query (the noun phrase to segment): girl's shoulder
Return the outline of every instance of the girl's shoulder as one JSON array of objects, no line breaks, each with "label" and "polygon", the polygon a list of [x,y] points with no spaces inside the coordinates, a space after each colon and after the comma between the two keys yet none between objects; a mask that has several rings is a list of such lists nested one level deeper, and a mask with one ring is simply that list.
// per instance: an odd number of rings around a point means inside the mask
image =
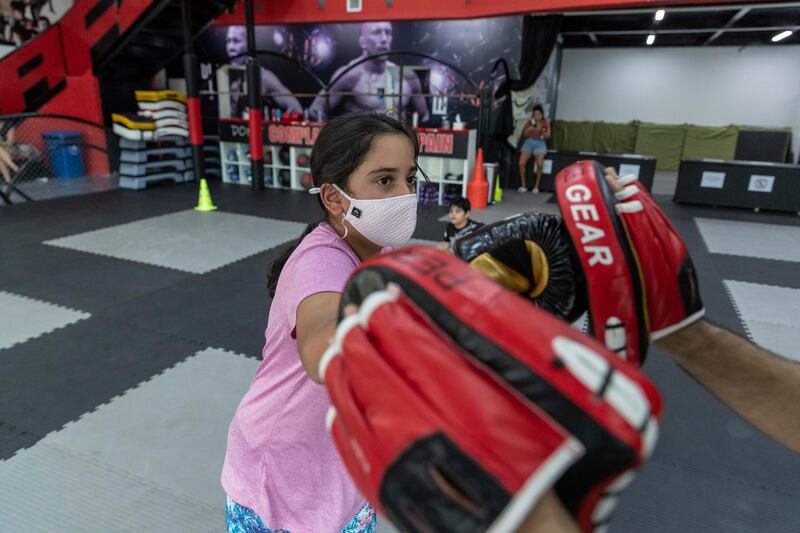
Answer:
[{"label": "girl's shoulder", "polygon": [[317,261],[325,260],[325,258],[339,258],[344,255],[357,263],[357,257],[347,244],[344,242],[331,226],[326,223],[322,223],[305,237],[298,245],[290,257],[288,262],[295,263],[307,257]]}]

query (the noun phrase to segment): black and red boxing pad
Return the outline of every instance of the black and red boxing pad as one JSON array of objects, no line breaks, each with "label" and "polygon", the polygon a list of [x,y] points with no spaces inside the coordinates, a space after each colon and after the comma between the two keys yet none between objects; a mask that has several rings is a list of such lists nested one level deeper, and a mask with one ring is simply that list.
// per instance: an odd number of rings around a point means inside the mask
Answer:
[{"label": "black and red boxing pad", "polygon": [[590,334],[600,339],[631,363],[639,366],[643,363],[649,343],[645,314],[644,290],[634,252],[629,242],[623,226],[615,211],[617,199],[604,177],[604,169],[599,163],[592,161],[580,161],[569,166],[557,174],[555,181],[555,193],[565,226],[581,264],[587,292]]},{"label": "black and red boxing pad", "polygon": [[477,272],[457,258],[429,247],[410,247],[369,259],[353,274],[344,291],[342,306],[356,305],[357,312],[342,318],[332,344],[321,359],[319,373],[328,389],[333,406],[326,421],[352,478],[371,503],[405,532],[514,532],[543,494],[552,489],[585,532],[607,524],[619,492],[632,480],[632,472],[653,451],[662,403],[654,386],[645,376],[597,342]]},{"label": "black and red boxing pad", "polygon": [[585,294],[581,268],[565,230],[560,216],[537,213],[523,213],[484,226],[457,239],[453,247],[455,255],[465,260],[474,268],[508,289],[526,298],[539,307],[571,322],[575,321],[586,309]]},{"label": "black and red boxing pad", "polygon": [[684,242],[672,224],[639,181],[629,175],[618,180],[623,189],[614,195],[619,202],[615,207],[635,253],[643,286],[645,290],[647,311],[647,329],[652,340],[657,340],[702,318],[704,314],[704,307],[700,295],[696,272]]}]

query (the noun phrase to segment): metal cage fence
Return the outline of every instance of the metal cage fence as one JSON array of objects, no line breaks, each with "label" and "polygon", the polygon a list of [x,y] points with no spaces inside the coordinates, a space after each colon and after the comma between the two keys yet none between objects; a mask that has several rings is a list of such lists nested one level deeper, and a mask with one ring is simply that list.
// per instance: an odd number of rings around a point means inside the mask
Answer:
[{"label": "metal cage fence", "polygon": [[0,200],[8,204],[20,201],[27,201],[113,188],[114,176],[119,163],[118,151],[110,130],[101,125],[79,118],[53,114],[25,113],[20,114],[0,116]]}]

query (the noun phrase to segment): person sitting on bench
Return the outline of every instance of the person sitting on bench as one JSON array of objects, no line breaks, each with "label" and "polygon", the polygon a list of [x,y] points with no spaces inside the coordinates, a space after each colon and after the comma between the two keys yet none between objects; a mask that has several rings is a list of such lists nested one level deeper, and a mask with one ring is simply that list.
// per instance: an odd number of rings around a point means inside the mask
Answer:
[{"label": "person sitting on bench", "polygon": [[12,171],[16,173],[19,169],[13,160],[12,156],[12,152],[14,140],[14,128],[0,122],[0,173],[5,183],[11,183],[12,178],[11,173]]}]

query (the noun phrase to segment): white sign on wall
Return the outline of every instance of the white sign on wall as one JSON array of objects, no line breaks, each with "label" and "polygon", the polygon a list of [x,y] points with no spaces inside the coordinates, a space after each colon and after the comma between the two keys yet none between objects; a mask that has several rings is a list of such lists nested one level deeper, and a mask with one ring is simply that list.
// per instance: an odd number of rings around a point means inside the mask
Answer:
[{"label": "white sign on wall", "polygon": [[619,176],[633,175],[637,180],[639,179],[640,165],[632,164],[627,164],[621,163],[619,169]]},{"label": "white sign on wall", "polygon": [[774,176],[760,175],[751,175],[749,180],[748,191],[756,192],[771,193],[773,189],[775,178]]},{"label": "white sign on wall", "polygon": [[545,159],[543,163],[542,170],[543,174],[551,174],[552,170],[552,160],[546,159]]},{"label": "white sign on wall", "polygon": [[704,171],[701,178],[700,186],[704,188],[710,188],[721,189],[724,187],[725,177],[725,172],[720,172]]},{"label": "white sign on wall", "polygon": [[442,116],[443,115],[447,115],[447,110],[448,98],[445,96],[433,96],[432,99],[432,107],[431,114],[436,115]]}]

